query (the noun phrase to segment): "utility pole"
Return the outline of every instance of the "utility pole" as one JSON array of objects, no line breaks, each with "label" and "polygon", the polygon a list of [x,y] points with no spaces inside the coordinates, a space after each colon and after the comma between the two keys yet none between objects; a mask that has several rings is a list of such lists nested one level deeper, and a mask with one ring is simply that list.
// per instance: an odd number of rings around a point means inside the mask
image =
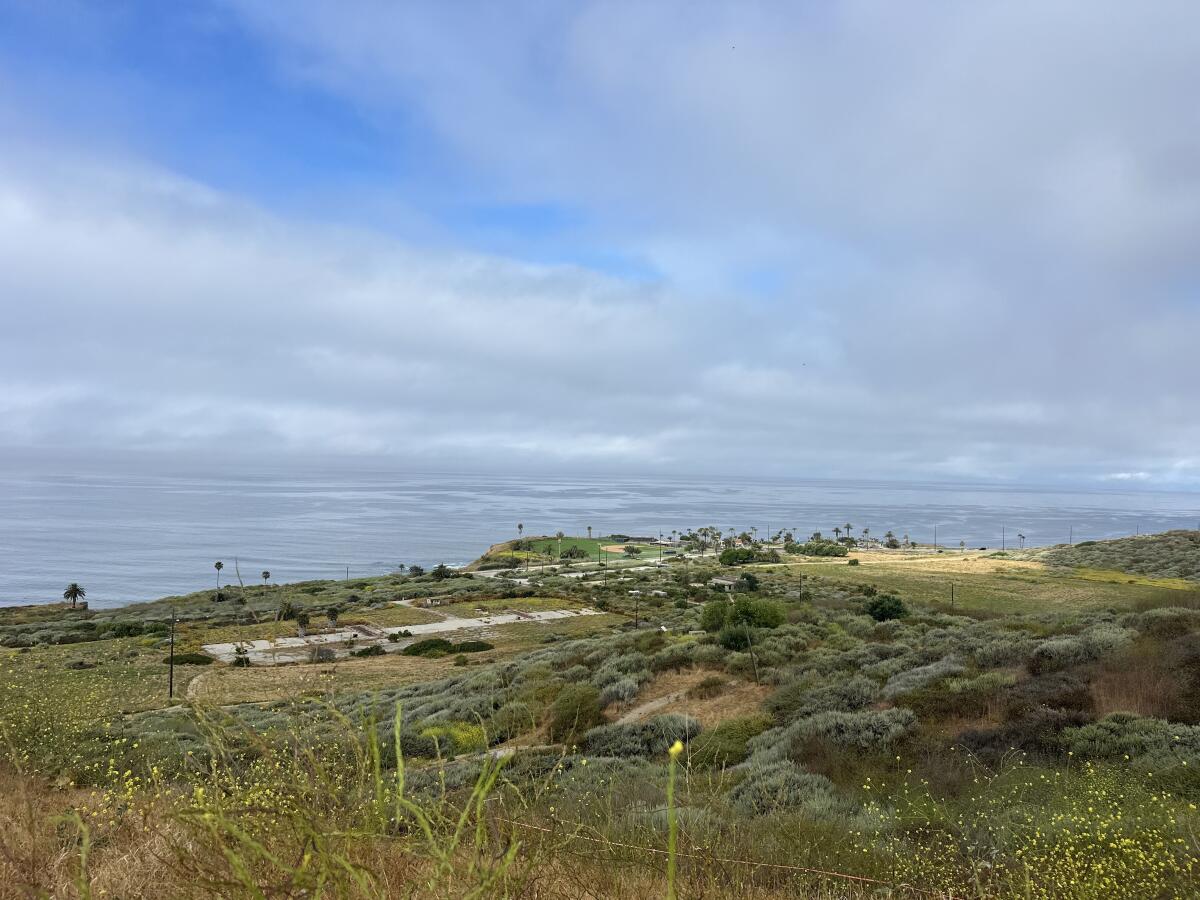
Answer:
[{"label": "utility pole", "polygon": [[1002,551],[1006,549],[1006,533],[1004,524],[1002,527]]},{"label": "utility pole", "polygon": [[1073,525],[1070,526],[1069,537],[1069,544],[1073,546]]},{"label": "utility pole", "polygon": [[349,567],[348,564],[345,568],[345,580],[349,581]]},{"label": "utility pole", "polygon": [[950,587],[951,588],[950,595],[950,605],[953,610],[955,603],[955,586],[953,582],[951,582]]},{"label": "utility pole", "polygon": [[176,626],[176,609],[172,604],[172,613],[170,637],[169,664],[169,672],[168,691],[169,699],[173,699],[174,667],[175,630]]},{"label": "utility pole", "polygon": [[936,523],[933,527],[933,544],[935,551],[938,545],[937,532],[937,527]]}]

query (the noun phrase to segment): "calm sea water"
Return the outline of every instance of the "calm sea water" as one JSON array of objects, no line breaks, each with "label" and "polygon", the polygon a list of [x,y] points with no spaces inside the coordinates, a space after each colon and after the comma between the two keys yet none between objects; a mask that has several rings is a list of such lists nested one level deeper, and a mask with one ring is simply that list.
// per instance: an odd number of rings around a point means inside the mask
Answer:
[{"label": "calm sea water", "polygon": [[516,522],[523,522],[526,534],[610,532],[650,535],[702,525],[741,529],[793,528],[804,535],[848,522],[880,536],[889,529],[925,543],[936,539],[947,546],[1000,547],[1002,526],[1011,547],[1023,532],[1028,546],[1065,542],[1072,532],[1076,540],[1198,526],[1200,494],[1121,491],[1071,491],[972,485],[855,483],[825,481],[642,477],[594,478],[296,471],[247,475],[93,473],[72,475],[9,469],[0,472],[0,604],[55,601],[70,580],[83,584],[93,605],[108,606],[200,589],[214,584],[213,560],[225,561],[224,581],[235,581],[235,557],[244,579],[253,583],[266,568],[276,582],[326,578],[386,573],[400,563],[463,563],[479,555],[489,544],[515,536]]}]

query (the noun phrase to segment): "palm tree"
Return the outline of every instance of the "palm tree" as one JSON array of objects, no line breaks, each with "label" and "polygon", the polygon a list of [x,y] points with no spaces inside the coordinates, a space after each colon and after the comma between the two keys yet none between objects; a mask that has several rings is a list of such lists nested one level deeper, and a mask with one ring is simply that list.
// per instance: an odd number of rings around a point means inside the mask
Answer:
[{"label": "palm tree", "polygon": [[270,574],[271,574],[269,570],[264,570],[261,572],[261,576],[264,582],[264,586],[268,582],[270,578]]},{"label": "palm tree", "polygon": [[519,537],[520,538],[523,533],[523,523],[518,523],[517,526],[518,533]]},{"label": "palm tree", "polygon": [[221,571],[224,567],[224,563],[218,560],[214,563],[214,567],[216,570],[217,575],[216,576],[217,592],[219,596],[220,590],[220,575]]},{"label": "palm tree", "polygon": [[863,527],[862,531],[863,538],[865,542],[869,536],[870,531],[869,527]]},{"label": "palm tree", "polygon": [[1018,533],[1018,536],[1020,543],[1021,548],[1023,549],[1025,540],[1025,535],[1021,533]]},{"label": "palm tree", "polygon": [[592,526],[588,525],[587,528],[588,539],[591,540],[592,538],[592,530],[593,532]]},{"label": "palm tree", "polygon": [[851,538],[852,524],[850,523],[845,523],[844,530],[847,538]]},{"label": "palm tree", "polygon": [[77,601],[86,597],[86,590],[77,583],[73,582],[68,585],[63,594],[63,598],[70,601],[73,609],[77,607]]},{"label": "palm tree", "polygon": [[839,526],[835,526],[833,529],[836,538],[840,540],[840,535],[841,537],[842,530]]}]

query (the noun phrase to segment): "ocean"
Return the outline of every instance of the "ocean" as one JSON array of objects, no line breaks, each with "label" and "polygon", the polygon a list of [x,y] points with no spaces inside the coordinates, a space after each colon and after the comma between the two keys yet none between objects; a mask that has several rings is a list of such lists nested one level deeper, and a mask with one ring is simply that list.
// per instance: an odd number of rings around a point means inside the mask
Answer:
[{"label": "ocean", "polygon": [[1010,485],[910,484],[783,479],[634,476],[604,477],[432,474],[290,468],[286,471],[146,473],[90,470],[85,474],[7,467],[0,474],[0,605],[59,600],[67,582],[82,583],[93,606],[106,607],[198,590],[215,584],[214,560],[224,561],[223,583],[236,582],[235,563],[246,583],[257,583],[264,568],[275,582],[383,574],[402,564],[465,564],[492,544],[515,536],[518,521],[527,535],[594,532],[651,535],[706,525],[765,533],[787,527],[802,536],[851,523],[857,535],[865,526],[877,537],[890,530],[918,541],[942,545],[999,548],[1002,542],[1035,546],[1199,526],[1200,494],[1123,490],[1043,489]]}]

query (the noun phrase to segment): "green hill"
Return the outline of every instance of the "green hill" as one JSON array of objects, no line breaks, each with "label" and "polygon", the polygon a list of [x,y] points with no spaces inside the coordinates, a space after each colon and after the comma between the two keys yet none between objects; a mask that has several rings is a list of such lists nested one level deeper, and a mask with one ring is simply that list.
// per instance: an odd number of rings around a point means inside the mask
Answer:
[{"label": "green hill", "polygon": [[1156,578],[1179,578],[1200,582],[1200,531],[1176,531],[1104,541],[1087,541],[1071,546],[1060,546],[1047,551],[1041,558],[1050,565],[1109,570]]}]

